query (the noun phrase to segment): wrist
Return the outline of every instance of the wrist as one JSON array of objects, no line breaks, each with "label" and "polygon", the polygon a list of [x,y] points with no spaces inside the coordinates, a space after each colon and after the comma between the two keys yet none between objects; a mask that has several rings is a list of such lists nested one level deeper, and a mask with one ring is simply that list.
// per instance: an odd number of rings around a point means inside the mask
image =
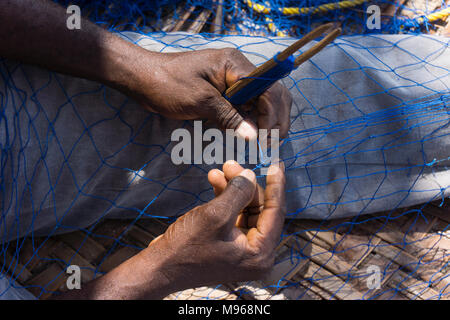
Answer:
[{"label": "wrist", "polygon": [[143,88],[147,89],[153,87],[152,83],[157,76],[154,75],[159,58],[163,54],[156,52],[149,51],[114,35],[110,35],[116,39],[116,42],[106,50],[105,59],[108,65],[106,69],[108,70],[103,76],[102,82],[116,89],[129,96],[140,100],[140,96],[145,93]]},{"label": "wrist", "polygon": [[103,276],[92,281],[83,286],[82,290],[74,290],[54,298],[61,299],[78,299],[101,300],[125,300],[148,299],[161,299],[176,291],[175,283],[166,274],[169,265],[167,256],[157,250],[153,250],[153,248],[146,248],[136,255],[127,260]]},{"label": "wrist", "polygon": [[149,246],[138,254],[134,256],[116,268],[120,274],[115,281],[117,281],[119,290],[124,294],[119,296],[126,296],[127,299],[161,299],[174,292],[177,291],[177,282],[172,277],[170,260],[168,252],[164,252],[155,246]]},{"label": "wrist", "polygon": [[161,299],[172,293],[182,289],[182,284],[179,278],[174,274],[174,260],[171,256],[170,250],[166,250],[155,244],[150,244],[147,248],[141,251],[140,255],[142,260],[140,264],[143,267],[142,272],[142,283],[145,286],[144,295],[146,299]]}]

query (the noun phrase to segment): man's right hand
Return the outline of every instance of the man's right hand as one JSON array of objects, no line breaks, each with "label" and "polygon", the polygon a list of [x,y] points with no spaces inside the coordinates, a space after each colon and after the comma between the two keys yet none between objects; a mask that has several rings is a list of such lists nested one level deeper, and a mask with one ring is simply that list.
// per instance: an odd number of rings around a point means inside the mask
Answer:
[{"label": "man's right hand", "polygon": [[238,49],[210,49],[178,53],[161,53],[148,51],[105,30],[85,19],[81,19],[82,28],[78,30],[68,30],[66,23],[67,15],[65,9],[51,1],[39,0],[2,0],[0,7],[0,56],[40,66],[58,72],[101,82],[121,91],[134,99],[148,110],[156,112],[166,117],[185,120],[208,119],[215,122],[223,129],[233,129],[242,138],[254,139],[257,135],[256,126],[261,129],[279,129],[280,137],[284,138],[288,134],[292,98],[287,88],[278,81],[258,97],[251,115],[255,122],[243,117],[222,95],[225,90],[241,78],[246,76],[256,68]]},{"label": "man's right hand", "polygon": [[145,108],[170,118],[186,120],[201,119],[208,119],[214,122],[223,129],[233,129],[242,138],[253,139],[257,137],[257,129],[279,129],[279,134],[282,139],[287,136],[290,123],[290,113],[292,102],[292,98],[288,89],[278,81],[257,98],[254,103],[249,103],[242,108],[251,111],[251,116],[243,118],[236,108],[223,97],[222,93],[240,79],[245,77],[256,68],[239,50],[231,48],[223,49],[210,49],[176,53],[156,53],[143,50],[135,62],[138,66],[134,74],[135,80],[127,82],[128,94],[134,98]]}]

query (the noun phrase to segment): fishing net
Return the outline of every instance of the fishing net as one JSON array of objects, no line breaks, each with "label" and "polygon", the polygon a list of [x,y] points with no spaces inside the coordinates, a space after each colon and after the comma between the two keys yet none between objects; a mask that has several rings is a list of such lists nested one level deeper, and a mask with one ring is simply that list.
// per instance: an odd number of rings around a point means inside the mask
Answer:
[{"label": "fishing net", "polygon": [[[288,214],[273,271],[264,280],[191,290],[173,294],[170,298],[216,299],[250,298],[265,299],[447,299],[449,294],[449,234],[450,210],[446,202],[450,184],[450,112],[450,53],[447,39],[441,35],[448,13],[445,2],[402,1],[369,3],[365,1],[229,1],[80,1],[56,1],[64,6],[78,4],[84,15],[96,23],[149,50],[164,52],[175,52],[230,47],[238,48],[256,65],[260,65],[315,27],[327,22],[339,22],[345,34],[282,81],[294,98],[289,135],[280,147],[280,155],[286,165]],[[125,96],[101,84],[66,76],[0,58],[1,202],[1,277],[0,296],[32,298],[23,288],[42,298],[66,289],[69,266],[80,266],[83,283],[103,274],[142,249],[181,214],[214,198],[206,179],[207,172],[219,165],[189,164],[173,165],[171,133],[180,127],[193,134],[194,122],[170,120],[145,111]],[[371,28],[369,7],[376,4],[381,13],[379,28]],[[258,170],[266,164],[259,163],[254,169]]]}]

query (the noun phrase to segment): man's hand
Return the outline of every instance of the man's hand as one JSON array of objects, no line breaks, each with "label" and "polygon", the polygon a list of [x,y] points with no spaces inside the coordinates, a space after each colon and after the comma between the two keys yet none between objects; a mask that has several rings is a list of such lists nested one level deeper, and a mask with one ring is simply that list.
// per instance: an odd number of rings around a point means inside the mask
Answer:
[{"label": "man's hand", "polygon": [[273,265],[275,249],[279,241],[285,216],[285,187],[284,166],[281,162],[269,168],[265,191],[257,185],[255,174],[250,170],[245,170],[235,162],[227,162],[224,166],[224,173],[217,170],[210,172],[209,179],[218,197],[206,204],[198,207],[187,213],[170,226],[166,233],[156,239],[149,245],[149,249],[156,249],[167,254],[167,269],[162,271],[165,275],[174,285],[177,290],[205,285],[260,279],[267,275]]},{"label": "man's hand", "polygon": [[[129,93],[147,109],[175,119],[209,119],[215,121],[222,129],[235,129],[237,134],[243,138],[253,139],[257,137],[256,125],[249,117],[244,120],[242,116],[222,95],[225,90],[241,78],[246,76],[256,68],[238,49],[226,49],[211,49],[180,53],[167,53],[155,55],[142,56],[138,63],[143,65],[136,70],[144,70],[139,75],[137,84],[129,84]],[[279,129],[281,139],[287,135],[290,123],[289,119],[292,100],[290,92],[278,81],[258,98],[254,106],[250,103],[242,109],[252,110],[251,118],[255,120],[260,129]]]},{"label": "man's hand", "polygon": [[82,290],[72,290],[56,298],[67,299],[160,299],[171,293],[185,289],[214,284],[260,279],[267,275],[273,265],[275,249],[279,241],[285,216],[285,185],[284,166],[282,162],[272,165],[268,171],[265,191],[257,184],[255,174],[249,170],[244,170],[238,163],[229,161],[223,167],[223,171],[213,170],[209,173],[208,178],[213,187],[217,197],[208,203],[195,208],[184,215],[169,227],[165,233],[152,241],[149,246],[105,275],[84,285]]},{"label": "man's hand", "polygon": [[[48,0],[3,0],[0,10],[0,38],[2,42],[0,49],[0,56],[40,66],[55,71],[101,82],[121,91],[141,103],[145,108],[171,118],[188,120],[201,118],[215,121],[223,128],[236,129],[236,133],[242,137],[256,138],[255,124],[248,119],[243,120],[242,116],[222,95],[225,90],[241,78],[246,76],[256,67],[236,49],[214,49],[180,53],[161,53],[148,51],[117,36],[83,18],[81,30],[69,30],[66,26],[67,15],[64,8]],[[258,98],[250,116],[255,119],[259,128],[280,130],[280,137],[286,137],[290,124],[289,119],[292,99],[288,90],[279,81]],[[249,112],[250,104],[243,108]]]}]

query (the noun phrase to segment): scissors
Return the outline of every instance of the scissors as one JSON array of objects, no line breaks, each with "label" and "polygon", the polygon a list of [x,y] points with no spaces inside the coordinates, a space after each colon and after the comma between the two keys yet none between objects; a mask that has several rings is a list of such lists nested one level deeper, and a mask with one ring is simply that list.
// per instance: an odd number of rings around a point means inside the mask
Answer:
[{"label": "scissors", "polygon": [[341,28],[335,29],[305,52],[294,58],[293,54],[302,47],[316,38],[320,36],[328,30],[333,27],[333,23],[327,23],[313,30],[281,52],[277,53],[274,57],[257,68],[252,72],[235,83],[225,91],[224,96],[228,101],[234,105],[240,105],[244,104],[253,98],[261,94],[275,82],[287,76],[290,72],[322,50],[327,45],[333,41],[341,32]]}]

